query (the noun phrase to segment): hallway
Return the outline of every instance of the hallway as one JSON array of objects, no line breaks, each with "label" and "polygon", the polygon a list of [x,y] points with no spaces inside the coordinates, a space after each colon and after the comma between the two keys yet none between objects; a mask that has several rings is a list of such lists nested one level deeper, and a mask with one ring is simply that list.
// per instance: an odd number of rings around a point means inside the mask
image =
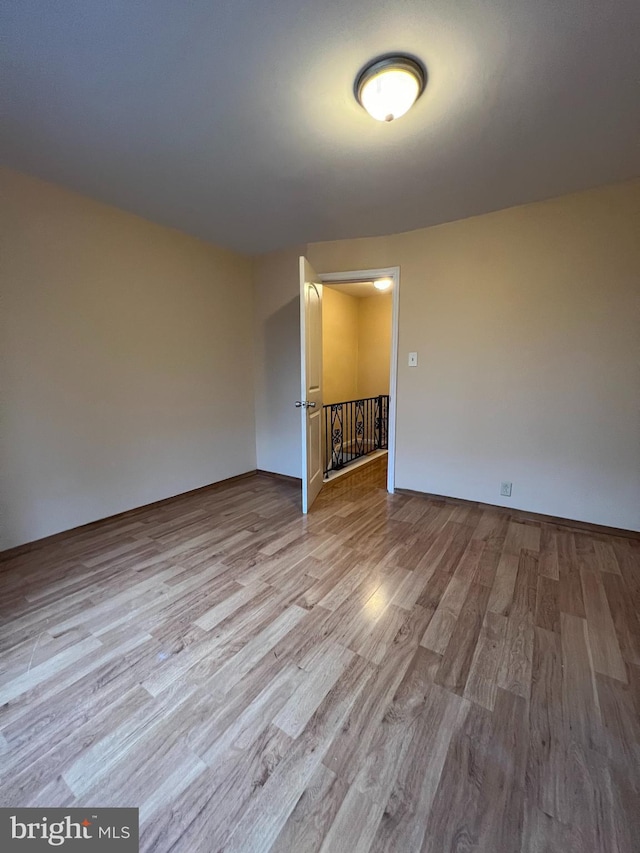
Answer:
[{"label": "hallway", "polygon": [[9,559],[0,570],[0,672],[1,805],[139,806],[142,850],[157,853],[372,851],[403,853],[583,851],[633,853],[640,835],[640,727],[640,542],[516,517],[505,511],[386,493],[383,459],[325,486],[307,518],[300,515],[296,485],[256,474],[91,525]]}]

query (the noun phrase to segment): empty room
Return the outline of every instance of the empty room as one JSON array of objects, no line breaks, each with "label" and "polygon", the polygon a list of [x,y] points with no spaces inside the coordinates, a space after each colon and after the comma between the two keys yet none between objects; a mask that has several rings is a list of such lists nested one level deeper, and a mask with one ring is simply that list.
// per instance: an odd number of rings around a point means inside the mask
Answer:
[{"label": "empty room", "polygon": [[137,0],[0,0],[0,846],[4,851],[64,849],[167,853],[636,853],[640,848],[640,143],[640,7],[636,2],[379,0],[325,3],[309,0]]}]

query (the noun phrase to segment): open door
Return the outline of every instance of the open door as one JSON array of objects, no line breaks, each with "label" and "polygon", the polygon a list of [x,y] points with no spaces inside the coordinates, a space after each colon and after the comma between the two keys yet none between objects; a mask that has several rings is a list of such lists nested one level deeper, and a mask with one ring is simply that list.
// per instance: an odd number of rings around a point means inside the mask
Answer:
[{"label": "open door", "polygon": [[301,338],[301,399],[295,403],[301,410],[302,456],[302,512],[307,513],[323,485],[322,416],[322,285],[306,258],[300,256],[300,316]]}]

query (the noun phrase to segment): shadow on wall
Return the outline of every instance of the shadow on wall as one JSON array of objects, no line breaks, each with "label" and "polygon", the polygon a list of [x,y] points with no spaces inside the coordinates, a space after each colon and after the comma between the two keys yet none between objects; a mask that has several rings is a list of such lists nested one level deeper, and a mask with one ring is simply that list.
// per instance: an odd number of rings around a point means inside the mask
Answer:
[{"label": "shadow on wall", "polygon": [[301,477],[301,451],[300,414],[294,403],[300,397],[300,317],[299,298],[294,298],[267,319],[265,326],[265,373],[267,386],[264,390],[266,398],[266,421],[269,426],[268,444],[270,458],[279,460],[280,464],[277,469],[292,476]]}]

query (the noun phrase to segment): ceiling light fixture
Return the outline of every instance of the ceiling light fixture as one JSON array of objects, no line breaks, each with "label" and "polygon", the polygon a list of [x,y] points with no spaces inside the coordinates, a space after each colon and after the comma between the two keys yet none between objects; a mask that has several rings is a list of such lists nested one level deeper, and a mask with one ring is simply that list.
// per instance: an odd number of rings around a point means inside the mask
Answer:
[{"label": "ceiling light fixture", "polygon": [[361,70],[354,83],[354,93],[357,100],[372,117],[380,121],[390,122],[405,114],[413,105],[424,90],[426,82],[426,73],[424,68],[417,60],[405,55],[390,55],[376,59],[369,63]]},{"label": "ceiling light fixture", "polygon": [[392,282],[390,278],[387,278],[374,281],[374,287],[378,290],[382,291],[386,290],[391,286]]}]

